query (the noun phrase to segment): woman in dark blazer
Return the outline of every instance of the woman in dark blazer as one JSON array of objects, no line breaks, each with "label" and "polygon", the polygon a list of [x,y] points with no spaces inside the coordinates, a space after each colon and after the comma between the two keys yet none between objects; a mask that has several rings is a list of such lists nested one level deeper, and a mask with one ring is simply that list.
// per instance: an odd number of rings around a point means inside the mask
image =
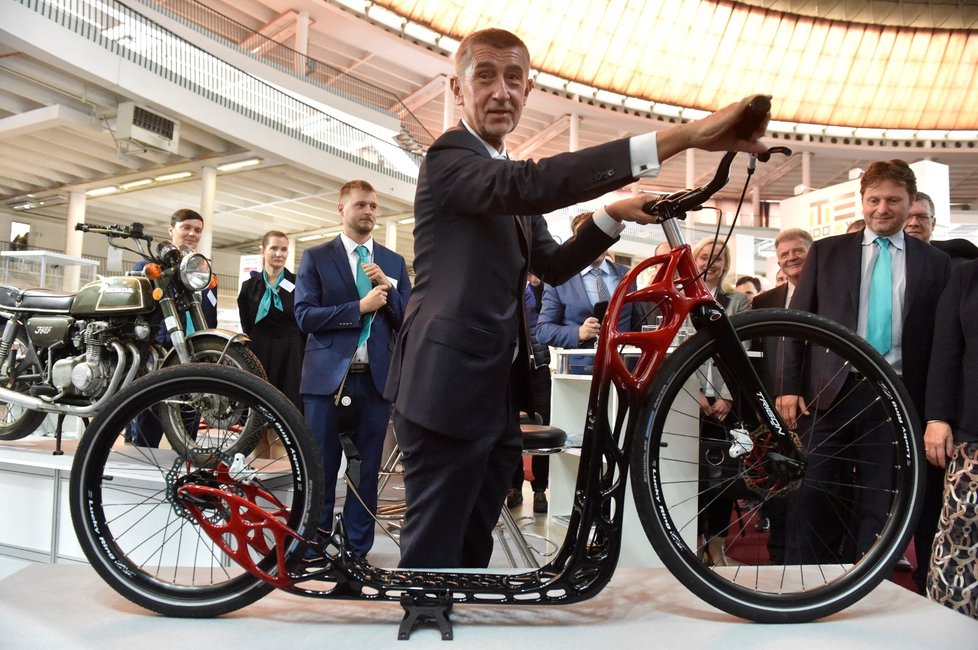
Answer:
[{"label": "woman in dark blazer", "polygon": [[927,424],[924,442],[926,459],[934,466],[946,469],[944,484],[944,501],[933,546],[926,588],[927,595],[932,599],[973,618],[978,618],[978,562],[975,557],[975,549],[978,544],[978,508],[974,488],[978,477],[978,366],[978,261],[971,261],[953,268],[949,282],[941,296],[937,309],[927,389],[926,412]]},{"label": "woman in dark blazer", "polygon": [[289,247],[289,240],[284,233],[272,230],[263,235],[260,249],[263,265],[262,273],[253,273],[252,277],[242,284],[237,301],[242,329],[251,338],[250,347],[263,365],[269,382],[280,390],[302,411],[302,401],[299,389],[303,358],[304,340],[294,317],[295,287],[296,275],[285,268]]}]

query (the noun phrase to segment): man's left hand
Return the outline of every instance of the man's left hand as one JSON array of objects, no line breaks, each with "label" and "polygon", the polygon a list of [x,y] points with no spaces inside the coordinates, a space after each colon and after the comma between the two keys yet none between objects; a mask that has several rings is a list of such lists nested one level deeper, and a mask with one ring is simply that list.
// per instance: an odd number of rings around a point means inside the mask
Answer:
[{"label": "man's left hand", "polygon": [[375,263],[363,264],[364,272],[373,285],[389,290],[392,286],[391,282],[384,273],[382,269]]}]

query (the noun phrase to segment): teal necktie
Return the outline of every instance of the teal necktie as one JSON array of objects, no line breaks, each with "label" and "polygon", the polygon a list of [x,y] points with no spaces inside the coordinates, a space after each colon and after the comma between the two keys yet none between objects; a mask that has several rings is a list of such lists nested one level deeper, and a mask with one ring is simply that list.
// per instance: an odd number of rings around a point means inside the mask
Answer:
[{"label": "teal necktie", "polygon": [[[360,298],[365,297],[372,287],[371,282],[364,271],[362,265],[370,263],[368,251],[365,246],[359,245],[355,249],[359,259],[356,269],[356,285]],[[369,338],[371,325],[373,319],[374,313],[370,313],[364,317],[358,342],[358,347],[364,345]]]},{"label": "teal necktie", "polygon": [[891,348],[892,332],[892,279],[890,254],[888,249],[890,242],[887,238],[879,237],[873,242],[879,247],[879,251],[874,262],[871,276],[868,308],[866,337],[868,342],[883,355]]}]

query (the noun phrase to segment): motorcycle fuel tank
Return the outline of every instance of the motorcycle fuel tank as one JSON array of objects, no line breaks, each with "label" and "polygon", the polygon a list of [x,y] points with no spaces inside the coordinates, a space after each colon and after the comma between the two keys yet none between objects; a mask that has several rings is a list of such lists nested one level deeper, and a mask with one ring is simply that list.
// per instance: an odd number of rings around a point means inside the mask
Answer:
[{"label": "motorcycle fuel tank", "polygon": [[156,305],[152,297],[152,287],[148,278],[136,276],[119,276],[98,279],[83,286],[74,299],[70,313],[75,316],[90,315],[131,314],[146,313],[152,311]]}]

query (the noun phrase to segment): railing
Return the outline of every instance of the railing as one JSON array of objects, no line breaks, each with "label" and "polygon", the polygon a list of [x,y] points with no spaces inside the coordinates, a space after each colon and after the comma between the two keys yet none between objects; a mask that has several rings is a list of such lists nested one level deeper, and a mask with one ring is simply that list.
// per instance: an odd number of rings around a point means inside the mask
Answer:
[{"label": "railing", "polygon": [[238,22],[195,0],[136,0],[165,14],[185,25],[212,38],[220,39],[224,44],[293,76],[300,78],[316,86],[376,110],[381,110],[398,118],[405,130],[408,142],[401,142],[405,148],[419,152],[427,149],[434,140],[433,136],[393,92],[357,77],[349,72],[303,54]]},{"label": "railing", "polygon": [[85,0],[17,0],[24,6],[129,61],[161,77],[236,113],[315,148],[408,183],[415,183],[421,157],[396,145],[393,139],[397,134],[389,133],[389,140],[360,130],[267,84],[196,47],[138,13],[112,0],[89,1]]},{"label": "railing", "polygon": [[[36,262],[22,261],[4,257],[0,263],[0,281],[23,288],[38,286],[37,281],[38,270]],[[98,262],[98,266],[84,266],[81,280],[82,284],[99,276],[117,276],[124,275],[133,269],[136,261],[121,260],[121,268],[116,270],[107,270],[107,257],[94,255],[82,255],[84,258]],[[239,276],[230,274],[214,273],[218,280],[218,290],[219,304],[230,309],[234,306],[240,287]],[[63,287],[64,275],[64,267],[56,265],[47,268],[45,286],[59,290]],[[27,250],[39,250],[64,254],[63,250],[35,246],[31,245]],[[0,251],[18,250],[10,242],[0,241]]]}]

